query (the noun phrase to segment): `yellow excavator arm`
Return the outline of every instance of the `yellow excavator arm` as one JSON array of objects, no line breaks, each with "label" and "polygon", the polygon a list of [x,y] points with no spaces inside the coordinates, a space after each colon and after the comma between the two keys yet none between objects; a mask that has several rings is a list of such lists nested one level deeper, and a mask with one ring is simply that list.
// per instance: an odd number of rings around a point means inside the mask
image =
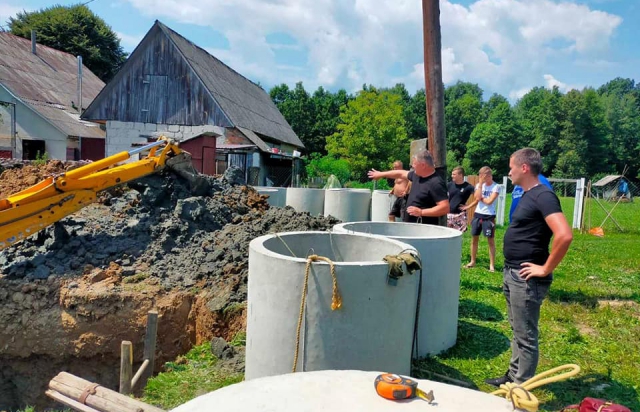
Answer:
[{"label": "yellow excavator arm", "polygon": [[[167,165],[184,177],[197,174],[191,163],[191,156],[168,139],[161,137],[157,142],[126,152],[122,152],[57,176],[50,177],[39,183],[0,201],[0,250],[5,248],[37,232],[94,202],[98,192],[159,171]],[[128,160],[134,155],[146,151],[150,152],[145,158],[120,165],[115,164]]]}]

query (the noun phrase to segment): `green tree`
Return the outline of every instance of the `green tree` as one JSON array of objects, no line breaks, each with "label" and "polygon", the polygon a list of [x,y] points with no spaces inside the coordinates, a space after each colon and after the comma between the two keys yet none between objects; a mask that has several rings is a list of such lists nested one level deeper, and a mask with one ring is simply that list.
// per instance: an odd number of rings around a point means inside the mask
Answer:
[{"label": "green tree", "polygon": [[80,55],[83,59],[83,63],[97,76],[106,82],[112,78],[127,58],[127,54],[123,50],[120,44],[120,40],[112,29],[100,18],[84,5],[79,4],[68,6],[58,5],[32,12],[23,11],[18,13],[15,17],[10,17],[8,23],[11,34],[30,39],[31,30],[36,30],[38,43],[69,53],[75,56]]},{"label": "green tree", "polygon": [[387,90],[390,92],[398,95],[403,108],[403,114],[408,137],[410,141],[426,138],[426,103],[424,90],[420,90],[412,97],[406,89],[405,85],[402,83],[398,83],[393,88],[387,89],[380,89],[381,92]]},{"label": "green tree", "polygon": [[474,97],[479,101],[482,101],[483,95],[483,90],[476,84],[465,82],[459,81],[453,85],[446,88],[444,92],[444,105],[446,106],[453,101],[461,98],[465,95],[470,95]]},{"label": "green tree", "polygon": [[282,84],[271,89],[270,96],[292,128],[301,140],[308,152],[316,151],[318,145],[313,136],[313,121],[315,117],[315,113],[313,103],[309,94],[304,88],[302,82],[298,82],[292,91],[286,84]]},{"label": "green tree", "polygon": [[311,97],[301,82],[297,82],[293,91],[285,84],[274,86],[269,93],[272,100],[301,140],[305,146],[305,152],[326,154],[326,137],[331,135],[337,131],[337,125],[339,120],[340,108],[352,99],[343,89],[333,94],[320,86]]},{"label": "green tree", "polygon": [[506,100],[498,102],[502,99],[497,98],[485,122],[478,124],[471,134],[463,164],[470,168],[469,173],[475,172],[481,167],[486,165],[492,168],[496,177],[508,173],[508,158],[511,153],[523,146],[521,130],[512,108]]},{"label": "green tree", "polygon": [[445,114],[446,142],[447,150],[452,152],[456,163],[461,162],[465,155],[471,134],[476,126],[480,123],[483,115],[482,108],[482,102],[476,93],[468,93],[451,100],[445,107]]},{"label": "green tree", "polygon": [[381,92],[368,90],[359,92],[355,99],[341,108],[340,119],[337,132],[327,138],[327,149],[329,154],[337,158],[348,159],[352,173],[352,177],[356,180],[366,180],[366,170],[372,168],[386,170],[395,158],[407,162],[410,143],[406,131],[401,99],[397,94],[386,91]]},{"label": "green tree", "polygon": [[312,131],[307,150],[312,153],[314,152],[326,154],[326,138],[336,132],[339,120],[340,108],[348,102],[351,98],[343,88],[335,93],[331,93],[320,86],[313,94],[312,99],[315,115],[314,123],[312,126]]},{"label": "green tree", "polygon": [[306,166],[306,172],[309,177],[321,177],[325,179],[334,174],[343,185],[351,178],[351,172],[349,162],[345,159],[339,159],[329,155],[323,156],[319,153],[312,153],[310,156]]},{"label": "green tree", "polygon": [[543,171],[548,174],[553,170],[557,161],[559,154],[558,142],[560,137],[562,118],[562,111],[560,107],[562,96],[557,86],[550,90],[542,87],[536,87],[531,90],[517,102],[514,108],[515,115],[521,127],[523,144],[535,148],[540,151],[543,162]]},{"label": "green tree", "polygon": [[410,103],[410,110],[413,116],[413,123],[410,131],[408,131],[410,140],[416,140],[423,139],[428,137],[426,115],[426,94],[425,89],[419,89],[412,97]]},{"label": "green tree", "polygon": [[609,150],[611,154],[611,162],[617,173],[623,173],[625,166],[629,167],[628,176],[637,176],[640,172],[640,111],[638,107],[637,99],[633,93],[628,92],[619,97],[614,94],[606,94],[602,96],[603,103],[611,133],[610,145]]}]

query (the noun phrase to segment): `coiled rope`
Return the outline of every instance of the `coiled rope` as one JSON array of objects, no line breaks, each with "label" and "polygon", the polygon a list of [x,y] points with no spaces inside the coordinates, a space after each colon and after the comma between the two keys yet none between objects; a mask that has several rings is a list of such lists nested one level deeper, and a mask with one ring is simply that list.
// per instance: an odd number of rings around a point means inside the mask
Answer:
[{"label": "coiled rope", "polygon": [[[504,395],[506,399],[511,401],[514,408],[523,409],[530,412],[537,412],[539,407],[539,402],[536,396],[531,393],[530,391],[541,386],[551,383],[565,380],[576,375],[580,372],[580,367],[575,364],[566,364],[546,371],[535,376],[521,384],[513,383],[508,383],[501,385],[499,389],[490,394],[500,396]],[[569,371],[552,377],[547,377],[566,369],[570,369]]]},{"label": "coiled rope", "polygon": [[313,255],[308,256],[305,271],[304,283],[302,292],[300,308],[297,326],[294,359],[293,361],[292,372],[296,372],[299,353],[301,327],[304,314],[309,276],[312,263],[318,261],[322,261],[327,262],[330,266],[330,271],[332,278],[333,287],[331,309],[336,311],[342,307],[342,299],[339,292],[334,263],[329,258],[313,254]]}]

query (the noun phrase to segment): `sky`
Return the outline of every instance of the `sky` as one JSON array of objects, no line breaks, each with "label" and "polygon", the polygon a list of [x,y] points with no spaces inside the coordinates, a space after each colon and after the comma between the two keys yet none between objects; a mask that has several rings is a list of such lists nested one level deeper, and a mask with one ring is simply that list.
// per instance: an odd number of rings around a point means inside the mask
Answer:
[{"label": "sky", "polygon": [[[291,87],[301,81],[307,91],[312,92],[320,86],[332,91],[343,88],[356,93],[364,83],[386,88],[402,82],[411,93],[424,87],[424,79],[421,0],[93,0],[87,5],[118,34],[124,50],[131,53],[157,19],[266,89],[285,82]],[[563,93],[573,88],[597,87],[617,77],[631,78],[640,83],[640,0],[441,0],[442,52],[443,82],[448,86],[460,80],[480,84],[486,100],[496,92],[514,101],[536,86],[552,87],[557,85]],[[77,2],[64,0],[0,0],[0,26],[21,10],[32,11],[56,4],[71,5]]]}]

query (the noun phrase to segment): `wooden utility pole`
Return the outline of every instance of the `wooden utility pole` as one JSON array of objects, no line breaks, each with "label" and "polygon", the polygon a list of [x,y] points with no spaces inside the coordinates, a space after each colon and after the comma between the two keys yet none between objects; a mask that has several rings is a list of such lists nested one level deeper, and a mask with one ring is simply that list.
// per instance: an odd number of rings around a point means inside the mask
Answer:
[{"label": "wooden utility pole", "polygon": [[[422,0],[423,18],[424,64],[426,99],[426,104],[428,139],[428,148],[433,157],[437,174],[446,181],[446,139],[444,117],[444,87],[442,79],[441,44],[441,36],[439,0]],[[440,225],[446,226],[446,216],[440,218]]]}]

